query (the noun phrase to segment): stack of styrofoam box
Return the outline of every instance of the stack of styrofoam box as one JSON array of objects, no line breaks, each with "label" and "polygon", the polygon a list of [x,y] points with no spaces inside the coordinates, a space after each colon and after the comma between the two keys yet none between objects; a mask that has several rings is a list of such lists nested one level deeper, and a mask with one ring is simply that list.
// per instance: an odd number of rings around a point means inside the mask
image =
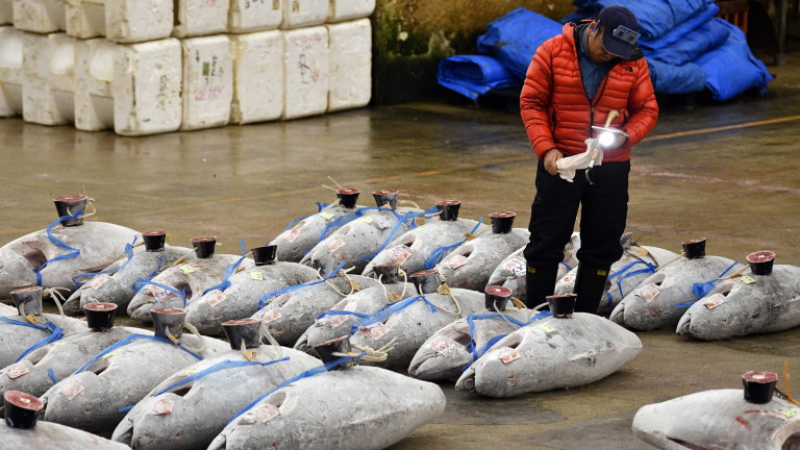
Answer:
[{"label": "stack of styrofoam box", "polygon": [[77,129],[92,131],[112,128],[120,135],[140,135],[296,118],[365,106],[371,98],[371,26],[368,18],[374,9],[376,0],[69,0],[0,0],[0,47],[0,116],[22,115],[25,121],[48,125],[74,123]]}]

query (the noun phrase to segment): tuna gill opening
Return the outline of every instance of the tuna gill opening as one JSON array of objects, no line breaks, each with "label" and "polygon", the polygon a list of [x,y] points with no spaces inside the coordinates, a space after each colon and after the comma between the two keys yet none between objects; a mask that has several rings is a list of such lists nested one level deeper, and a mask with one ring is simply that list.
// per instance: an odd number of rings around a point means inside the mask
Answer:
[{"label": "tuna gill opening", "polygon": [[86,371],[94,373],[95,375],[99,375],[105,371],[109,366],[109,360],[106,358],[99,358],[90,364],[85,370]]},{"label": "tuna gill opening", "polygon": [[781,450],[800,450],[800,434],[794,434],[789,437],[782,445]]},{"label": "tuna gill opening", "polygon": [[38,269],[47,261],[46,255],[40,249],[36,248],[28,247],[24,253],[21,255],[30,263],[31,267]]},{"label": "tuna gill opening", "polygon": [[707,447],[696,445],[679,439],[671,438],[667,438],[671,441],[687,449],[694,450],[714,450]]},{"label": "tuna gill opening", "polygon": [[654,285],[660,287],[664,281],[666,277],[666,274],[662,272],[656,272],[655,274],[651,275],[649,279],[645,281],[651,283]]},{"label": "tuna gill opening", "polygon": [[38,349],[28,355],[25,359],[32,363],[34,365],[40,362],[49,352],[49,347],[44,347],[39,349]]}]

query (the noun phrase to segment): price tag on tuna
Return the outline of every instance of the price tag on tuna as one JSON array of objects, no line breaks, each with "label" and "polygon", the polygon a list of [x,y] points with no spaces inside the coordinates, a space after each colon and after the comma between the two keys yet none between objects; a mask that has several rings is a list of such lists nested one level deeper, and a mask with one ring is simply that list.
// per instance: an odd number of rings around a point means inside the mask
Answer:
[{"label": "price tag on tuna", "polygon": [[742,278],[741,276],[741,281],[746,284],[751,284],[756,282],[757,281],[753,278],[749,276],[743,276]]},{"label": "price tag on tuna", "polygon": [[191,265],[185,264],[179,267],[184,274],[190,274],[194,272],[195,272],[195,270]]},{"label": "price tag on tuna", "polygon": [[322,217],[328,221],[334,218],[335,216],[335,215],[329,212],[322,212],[318,214],[320,215],[318,216]]},{"label": "price tag on tuna", "polygon": [[725,299],[724,295],[717,293],[707,298],[703,303],[708,309],[712,309],[724,303],[725,303]]},{"label": "price tag on tuna", "polygon": [[556,329],[548,324],[545,323],[543,324],[538,325],[538,327],[548,333],[555,331],[556,331]]},{"label": "price tag on tuna", "polygon": [[652,285],[647,285],[642,287],[634,294],[649,303],[656,297],[660,294],[660,291]]},{"label": "price tag on tuna", "polygon": [[364,222],[368,224],[370,224],[374,222],[374,219],[371,217],[362,217],[358,220]]},{"label": "price tag on tuna", "polygon": [[797,415],[800,414],[800,408],[790,408],[788,409],[780,411],[782,415],[787,418],[792,418]]},{"label": "price tag on tuna", "polygon": [[512,351],[503,352],[500,356],[501,361],[505,364],[507,364],[515,360],[520,358],[520,355],[517,353]]},{"label": "price tag on tuna", "polygon": [[259,271],[253,271],[255,272],[251,272],[250,275],[251,279],[257,281],[263,281],[264,279],[264,273]]}]

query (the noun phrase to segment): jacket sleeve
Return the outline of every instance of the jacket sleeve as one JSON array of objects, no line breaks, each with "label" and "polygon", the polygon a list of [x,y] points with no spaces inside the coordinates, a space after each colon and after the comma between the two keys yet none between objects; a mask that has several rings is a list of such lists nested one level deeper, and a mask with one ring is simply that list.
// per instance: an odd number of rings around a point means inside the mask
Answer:
[{"label": "jacket sleeve", "polygon": [[552,39],[539,46],[527,70],[526,77],[520,99],[520,107],[522,119],[532,148],[540,160],[547,151],[556,147],[552,134],[552,127],[551,120],[548,116],[548,109],[553,81],[552,66],[552,53],[553,41]]},{"label": "jacket sleeve", "polygon": [[635,146],[651,132],[655,126],[657,121],[659,110],[652,83],[648,66],[646,60],[642,57],[640,64],[639,76],[632,90],[628,100],[628,109],[631,114],[629,119],[625,125],[624,130],[629,136],[627,145],[631,146]]}]

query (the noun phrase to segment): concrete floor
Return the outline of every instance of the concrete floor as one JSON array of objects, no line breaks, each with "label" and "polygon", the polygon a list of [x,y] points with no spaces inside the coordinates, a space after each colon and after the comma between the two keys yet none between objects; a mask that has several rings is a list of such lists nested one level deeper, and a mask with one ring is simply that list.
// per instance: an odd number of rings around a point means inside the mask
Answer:
[{"label": "concrete floor", "polygon": [[[526,227],[534,188],[535,164],[518,115],[496,109],[427,103],[355,110],[302,120],[127,139],[110,133],[85,133],[67,127],[47,128],[12,119],[0,120],[0,173],[1,195],[0,246],[25,233],[46,227],[56,216],[52,197],[83,192],[97,200],[97,219],[141,230],[164,228],[172,235],[174,244],[188,246],[190,238],[215,234],[222,245],[218,252],[237,253],[242,238],[250,248],[267,243],[293,219],[316,211],[315,201],[333,202],[332,181],[362,189],[362,204],[368,203],[370,190],[400,188],[402,198],[426,207],[442,199],[462,200],[461,216],[477,219],[497,210],[517,211],[517,226]],[[629,228],[638,243],[679,251],[682,240],[706,236],[708,253],[740,260],[755,250],[775,250],[778,264],[800,265],[800,126],[800,54],[789,54],[786,65],[769,69],[778,75],[764,98],[743,97],[724,104],[704,105],[672,104],[664,107],[656,130],[634,150],[630,192]],[[750,370],[781,371],[787,358],[800,371],[800,330],[710,343],[681,339],[671,330],[639,333],[645,347],[639,358],[610,377],[587,387],[492,401],[455,392],[450,384],[442,385],[450,402],[444,417],[422,428],[392,449],[480,449],[522,445],[530,449],[648,449],[629,432],[632,416],[640,406],[707,389],[740,387],[739,375]]]}]

